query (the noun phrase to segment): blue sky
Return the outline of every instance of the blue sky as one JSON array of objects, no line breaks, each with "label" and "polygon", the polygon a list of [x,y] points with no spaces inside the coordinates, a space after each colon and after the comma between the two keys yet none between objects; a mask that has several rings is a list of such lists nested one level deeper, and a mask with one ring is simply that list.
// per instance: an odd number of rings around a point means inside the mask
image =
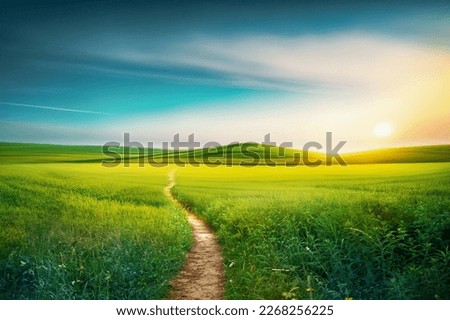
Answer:
[{"label": "blue sky", "polygon": [[[107,141],[121,141],[124,131],[142,143],[168,141],[177,133],[184,135],[194,133],[203,142],[260,141],[267,132],[277,141],[291,141],[298,147],[307,141],[324,139],[326,131],[332,131],[339,140],[348,140],[348,150],[400,145],[449,143],[449,86],[450,58],[450,5],[445,2],[412,1],[408,4],[334,2],[318,4],[298,1],[163,1],[159,2],[131,1],[3,1],[0,6],[0,141],[13,141],[72,144],[102,144]],[[380,123],[388,123],[394,131],[389,137],[374,137],[373,128]]]}]

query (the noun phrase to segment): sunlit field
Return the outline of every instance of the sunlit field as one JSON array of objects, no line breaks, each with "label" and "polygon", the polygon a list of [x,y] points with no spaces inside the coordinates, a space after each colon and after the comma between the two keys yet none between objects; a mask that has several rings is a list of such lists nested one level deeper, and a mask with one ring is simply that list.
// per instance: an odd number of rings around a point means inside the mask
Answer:
[{"label": "sunlit field", "polygon": [[0,299],[162,299],[170,293],[170,282],[180,269],[192,244],[192,233],[183,210],[168,199],[164,192],[169,172],[175,169],[174,195],[187,207],[205,219],[215,232],[222,248],[226,275],[225,298],[232,299],[449,299],[450,277],[450,163],[392,164],[376,164],[340,166],[296,167],[189,166],[181,167],[171,164],[157,168],[130,163],[130,167],[105,168],[99,163],[63,163],[13,164],[5,162],[0,168]]},{"label": "sunlit field", "polygon": [[184,168],[177,171],[176,196],[187,206],[206,219],[216,231],[223,250],[226,275],[226,297],[232,299],[450,299],[450,163],[418,164],[357,165],[310,168],[306,167],[208,168]]},{"label": "sunlit field", "polygon": [[185,255],[190,246],[191,240],[190,228],[181,209],[168,200],[163,191],[167,178],[168,168],[124,168],[106,169],[97,164],[37,164],[33,165],[0,165],[0,299],[154,299],[164,297],[168,292],[168,282],[183,264]]}]

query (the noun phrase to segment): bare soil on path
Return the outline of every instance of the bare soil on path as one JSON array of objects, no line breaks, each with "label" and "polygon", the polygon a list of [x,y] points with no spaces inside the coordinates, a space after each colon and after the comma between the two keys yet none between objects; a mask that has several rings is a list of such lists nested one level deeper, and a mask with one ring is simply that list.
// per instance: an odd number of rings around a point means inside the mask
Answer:
[{"label": "bare soil on path", "polygon": [[184,266],[177,277],[170,283],[173,288],[172,293],[166,298],[172,300],[218,300],[223,299],[224,281],[223,261],[220,248],[214,235],[210,229],[203,220],[182,205],[173,195],[172,190],[175,185],[175,172],[174,170],[169,173],[169,182],[164,191],[169,198],[184,209],[192,229],[194,241],[191,249],[188,255]]}]

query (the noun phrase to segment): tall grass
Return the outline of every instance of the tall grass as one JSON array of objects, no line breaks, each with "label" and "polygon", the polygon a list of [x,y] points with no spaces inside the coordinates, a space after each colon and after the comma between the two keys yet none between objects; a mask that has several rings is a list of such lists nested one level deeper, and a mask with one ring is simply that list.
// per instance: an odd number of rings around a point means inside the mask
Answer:
[{"label": "tall grass", "polygon": [[0,177],[0,299],[154,299],[164,297],[168,290],[168,282],[181,266],[191,242],[190,228],[182,211],[167,200],[162,190],[167,182],[167,169],[145,168],[103,168],[96,164],[54,164],[50,165],[1,165]]},{"label": "tall grass", "polygon": [[[352,165],[348,167],[256,167],[179,168],[174,192],[183,203],[204,217],[215,230],[222,246],[226,268],[226,297],[232,299],[449,299],[450,277],[450,165],[446,163],[431,164]],[[96,164],[5,164],[0,167],[0,299],[157,299],[167,295],[169,281],[181,266],[191,242],[190,228],[182,211],[166,198],[163,191],[170,168],[138,168],[135,164],[129,168],[104,168]]]},{"label": "tall grass", "polygon": [[226,297],[233,299],[450,299],[450,164],[432,164],[353,165],[348,167],[242,168],[187,168],[178,170],[175,194],[186,205],[205,218],[215,230],[222,246],[226,268]]}]

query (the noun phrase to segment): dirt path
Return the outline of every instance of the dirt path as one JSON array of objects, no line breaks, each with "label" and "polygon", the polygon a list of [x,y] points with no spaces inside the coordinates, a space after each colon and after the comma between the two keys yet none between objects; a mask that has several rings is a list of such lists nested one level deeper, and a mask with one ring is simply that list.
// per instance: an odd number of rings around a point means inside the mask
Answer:
[{"label": "dirt path", "polygon": [[194,243],[188,255],[184,266],[180,273],[171,283],[174,289],[167,299],[174,300],[216,300],[223,299],[224,276],[223,271],[223,262],[219,246],[214,235],[204,221],[190,211],[184,208],[180,202],[173,196],[172,189],[175,185],[175,172],[173,169],[169,174],[169,183],[165,188],[166,195],[184,209],[192,228],[194,239]]}]

